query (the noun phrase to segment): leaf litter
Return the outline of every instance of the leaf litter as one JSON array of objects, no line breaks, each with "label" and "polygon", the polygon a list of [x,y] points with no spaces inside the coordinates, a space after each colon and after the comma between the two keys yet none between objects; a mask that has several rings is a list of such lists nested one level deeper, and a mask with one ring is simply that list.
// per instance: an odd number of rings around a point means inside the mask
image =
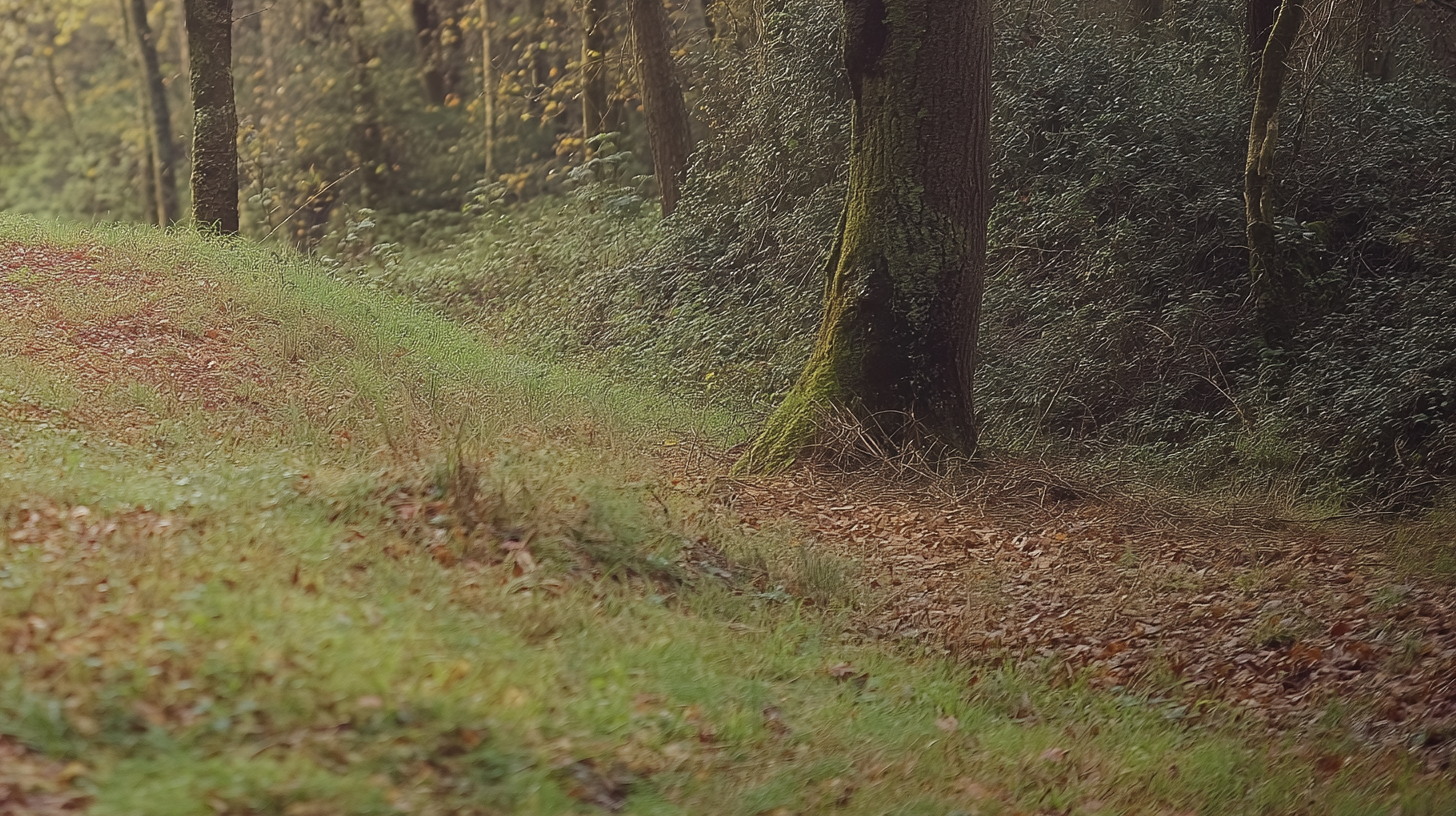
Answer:
[{"label": "leaf litter", "polygon": [[15,400],[5,412],[13,419],[80,425],[121,437],[125,441],[137,441],[156,420],[145,407],[105,398],[131,382],[154,390],[181,408],[265,415],[264,396],[297,396],[311,391],[299,372],[287,365],[265,366],[258,361],[257,332],[231,314],[228,290],[221,282],[198,275],[177,274],[163,280],[120,253],[98,247],[0,243],[0,345],[43,368],[57,370],[84,397],[60,413]]},{"label": "leaf litter", "polygon": [[[1033,479],[1007,473],[1001,486],[988,482],[973,494],[956,495],[936,481],[912,482],[873,472],[843,473],[809,467],[771,479],[723,480],[721,471],[696,477],[721,480],[721,506],[750,530],[787,518],[796,525],[805,545],[861,565],[860,581],[870,586],[874,599],[858,612],[857,625],[868,637],[911,640],[968,660],[1039,661],[1100,688],[1151,691],[1172,719],[1196,719],[1207,701],[1230,705],[1279,731],[1317,730],[1331,710],[1343,711],[1352,734],[1370,746],[1426,749],[1429,764],[1449,769],[1456,736],[1456,604],[1448,587],[1395,571],[1369,530],[1277,524],[1152,509],[1126,497],[1096,498],[1095,491],[1069,489],[1052,473]],[[850,676],[849,666],[835,666],[832,676]]]}]

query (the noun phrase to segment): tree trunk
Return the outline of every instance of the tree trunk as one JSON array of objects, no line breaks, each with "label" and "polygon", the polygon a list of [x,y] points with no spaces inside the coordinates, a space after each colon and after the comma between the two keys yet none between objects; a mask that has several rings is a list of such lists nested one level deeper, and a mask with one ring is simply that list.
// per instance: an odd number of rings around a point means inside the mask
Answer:
[{"label": "tree trunk", "polygon": [[1246,89],[1253,90],[1258,82],[1261,61],[1269,35],[1280,7],[1280,0],[1246,0],[1245,58],[1243,78]]},{"label": "tree trunk", "polygon": [[147,119],[145,94],[138,90],[138,110],[141,115],[141,122],[144,142],[143,149],[142,187],[143,197],[144,223],[159,225],[166,223],[158,214],[158,199],[156,188],[155,152],[152,146],[150,129]]},{"label": "tree trunk", "polygon": [[493,32],[490,11],[490,0],[479,0],[482,54],[481,66],[482,76],[482,102],[484,143],[483,148],[485,170],[483,180],[494,183],[496,175],[495,161],[497,81],[493,61]]},{"label": "tree trunk", "polygon": [[847,416],[891,449],[911,447],[973,452],[977,443],[972,388],[985,261],[990,196],[988,167],[990,118],[991,12],[989,0],[845,0],[846,62],[853,95],[849,187],[836,242],[829,260],[822,321],[810,361],[737,468],[738,472],[781,470],[813,446],[829,423]]},{"label": "tree trunk", "polygon": [[1298,290],[1277,246],[1274,224],[1276,205],[1274,200],[1275,162],[1278,138],[1278,112],[1289,56],[1303,20],[1302,0],[1284,0],[1262,54],[1249,136],[1245,170],[1246,231],[1249,248],[1249,266],[1257,320],[1266,344],[1272,348],[1286,348],[1292,326]]},{"label": "tree trunk", "polygon": [[146,0],[126,0],[129,22],[136,44],[146,92],[149,139],[152,151],[152,165],[154,174],[153,189],[156,196],[155,210],[158,224],[164,226],[176,223],[179,217],[176,177],[176,150],[171,125],[169,104],[153,34],[148,22]]},{"label": "tree trunk", "polygon": [[680,196],[679,185],[693,146],[688,116],[681,88],[675,74],[669,37],[667,14],[661,0],[628,0],[640,87],[655,175],[661,194],[663,216],[672,215]]},{"label": "tree trunk", "polygon": [[191,188],[193,218],[198,228],[226,235],[237,234],[239,227],[238,200],[237,131],[238,126],[232,74],[232,0],[185,0],[186,27],[190,60],[190,83],[194,112]]},{"label": "tree trunk", "polygon": [[[178,45],[178,57],[181,65],[190,70],[191,63],[189,38],[187,28],[186,0],[171,0],[167,13],[169,18],[174,21],[173,25]],[[183,90],[188,96],[187,105],[191,105],[191,90],[190,83],[183,86]]]},{"label": "tree trunk", "polygon": [[1357,22],[1356,69],[1364,76],[1375,79],[1388,79],[1387,68],[1388,62],[1382,40],[1382,9],[1380,0],[1360,0]]},{"label": "tree trunk", "polygon": [[433,2],[429,0],[411,0],[410,6],[422,63],[422,73],[427,99],[432,105],[444,105],[446,94],[444,73],[440,63],[438,49],[438,35],[439,21]]},{"label": "tree trunk", "polygon": [[[582,93],[583,139],[587,141],[600,134],[614,132],[618,129],[608,95],[608,81],[605,56],[610,46],[609,0],[582,0],[583,41],[581,62],[582,66]],[[589,146],[584,146],[584,154],[590,158],[593,151]]]},{"label": "tree trunk", "polygon": [[340,16],[347,42],[354,55],[352,92],[354,108],[350,134],[350,158],[361,174],[361,204],[365,207],[376,207],[385,195],[391,173],[383,133],[382,118],[373,76],[374,68],[377,64],[374,54],[367,41],[367,32],[361,0],[337,0],[336,13]]},{"label": "tree trunk", "polygon": [[458,59],[460,37],[459,32],[461,10],[456,0],[411,0],[410,5],[422,62],[422,72],[427,98],[433,105],[444,105],[452,95],[459,95],[461,80]]},{"label": "tree trunk", "polygon": [[[152,137],[150,121],[150,106],[145,83],[139,81],[136,86],[136,96],[138,121],[142,135],[141,168],[139,181],[142,188],[143,223],[155,225],[162,223],[157,212],[157,202],[155,160],[155,152],[152,146]],[[128,5],[129,0],[120,0],[124,39],[129,42],[134,39]],[[142,74],[139,54],[134,54],[137,61],[138,74]]]}]

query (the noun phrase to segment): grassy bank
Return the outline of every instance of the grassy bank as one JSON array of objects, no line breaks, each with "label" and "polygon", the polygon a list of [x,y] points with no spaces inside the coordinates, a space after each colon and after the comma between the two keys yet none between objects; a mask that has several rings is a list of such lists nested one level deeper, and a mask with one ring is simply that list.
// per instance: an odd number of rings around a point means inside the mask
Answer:
[{"label": "grassy bank", "polygon": [[826,604],[825,584],[843,587],[843,566],[801,555],[791,532],[751,532],[723,513],[663,443],[736,441],[736,418],[508,350],[392,296],[334,280],[312,265],[256,247],[132,229],[87,231],[3,218],[0,232],[0,566],[0,732],[66,769],[45,784],[83,792],[95,814],[650,813],[1371,813],[1449,813],[1456,805],[1450,784],[1405,755],[1368,753],[1342,733],[1296,745],[1213,710],[1193,723],[1154,697],[1092,690],[1033,670],[951,664],[851,635],[844,617],[860,590]]}]

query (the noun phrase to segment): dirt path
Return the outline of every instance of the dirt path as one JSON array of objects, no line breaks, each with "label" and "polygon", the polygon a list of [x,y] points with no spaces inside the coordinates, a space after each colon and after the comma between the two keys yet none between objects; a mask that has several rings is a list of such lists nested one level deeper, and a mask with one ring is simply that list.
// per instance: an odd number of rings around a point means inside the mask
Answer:
[{"label": "dirt path", "polygon": [[1279,729],[1347,728],[1365,744],[1422,749],[1434,767],[1449,768],[1456,743],[1456,607],[1450,587],[1398,576],[1378,547],[1350,529],[1337,534],[1288,524],[1261,525],[1191,515],[1166,516],[1144,502],[1084,498],[1054,475],[993,474],[955,494],[942,484],[907,485],[876,474],[842,475],[807,469],[780,478],[733,481],[708,465],[697,480],[720,479],[721,505],[751,529],[789,519],[811,547],[858,564],[874,599],[859,621],[868,635],[907,638],[968,658],[1055,659],[1060,670],[1104,688],[1133,687],[1159,690],[1170,718],[1197,719],[1209,699],[1231,703]]}]

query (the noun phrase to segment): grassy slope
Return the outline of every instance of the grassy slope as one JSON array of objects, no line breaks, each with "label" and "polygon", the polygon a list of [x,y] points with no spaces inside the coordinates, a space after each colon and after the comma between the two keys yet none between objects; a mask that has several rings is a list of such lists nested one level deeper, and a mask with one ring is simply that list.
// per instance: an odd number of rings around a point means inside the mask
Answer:
[{"label": "grassy slope", "polygon": [[[259,249],[141,231],[83,232],[0,218],[0,241],[49,246],[46,259],[70,253],[75,270],[57,274],[39,262],[0,269],[0,374],[0,575],[0,731],[56,758],[80,760],[100,814],[587,813],[621,801],[627,813],[865,813],[1030,812],[1367,813],[1399,804],[1404,814],[1453,812],[1452,788],[1397,757],[1357,757],[1339,767],[1349,745],[1281,745],[1224,718],[1187,726],[1155,700],[1090,692],[984,666],[957,668],[844,636],[839,612],[805,607],[773,588],[812,581],[786,538],[749,536],[691,491],[678,490],[644,448],[692,432],[721,440],[731,420],[499,350],[400,301],[336,283],[304,263]],[[73,271],[102,270],[106,286]]]}]

